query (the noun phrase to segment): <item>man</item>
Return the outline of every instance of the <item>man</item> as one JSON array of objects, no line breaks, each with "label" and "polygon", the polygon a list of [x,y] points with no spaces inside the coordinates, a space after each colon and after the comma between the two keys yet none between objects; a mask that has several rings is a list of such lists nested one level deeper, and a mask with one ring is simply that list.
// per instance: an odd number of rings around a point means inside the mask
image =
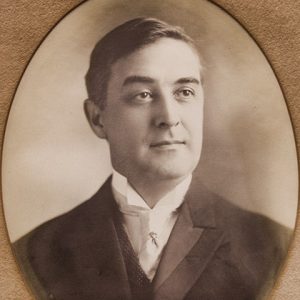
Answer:
[{"label": "man", "polygon": [[114,29],[100,40],[93,51],[86,79],[88,98],[84,105],[85,113],[92,129],[98,137],[107,140],[110,150],[113,174],[92,198],[69,212],[45,223],[15,243],[16,254],[24,270],[30,278],[34,290],[40,299],[208,299],[258,299],[264,296],[274,279],[286,250],[288,237],[285,229],[266,218],[240,209],[205,188],[191,176],[199,161],[202,146],[203,92],[202,82],[203,78],[202,61],[192,40],[180,29],[155,19],[139,18],[127,22]]}]

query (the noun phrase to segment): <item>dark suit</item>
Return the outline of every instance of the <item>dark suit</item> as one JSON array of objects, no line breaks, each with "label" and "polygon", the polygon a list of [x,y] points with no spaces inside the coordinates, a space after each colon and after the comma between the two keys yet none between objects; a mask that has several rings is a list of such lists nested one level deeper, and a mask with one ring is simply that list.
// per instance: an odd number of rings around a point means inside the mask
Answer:
[{"label": "dark suit", "polygon": [[[211,300],[230,299],[260,299],[271,286],[287,249],[289,238],[288,230],[265,217],[245,211],[229,203],[198,184],[192,183],[166,247],[152,285],[155,299],[207,299]],[[23,266],[24,270],[32,280],[34,288],[41,299],[82,300],[105,299],[131,299],[131,292],[126,268],[116,230],[114,219],[115,202],[112,195],[110,178],[92,198],[69,212],[42,225],[14,244],[17,257]]]}]

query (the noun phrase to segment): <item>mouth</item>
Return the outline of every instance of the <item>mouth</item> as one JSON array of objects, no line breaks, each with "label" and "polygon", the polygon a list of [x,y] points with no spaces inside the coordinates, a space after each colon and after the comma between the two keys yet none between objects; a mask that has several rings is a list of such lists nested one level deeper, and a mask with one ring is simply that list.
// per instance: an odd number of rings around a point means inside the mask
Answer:
[{"label": "mouth", "polygon": [[162,140],[164,141],[160,141],[150,144],[151,149],[152,148],[170,148],[175,147],[179,145],[185,145],[185,141],[179,140]]}]

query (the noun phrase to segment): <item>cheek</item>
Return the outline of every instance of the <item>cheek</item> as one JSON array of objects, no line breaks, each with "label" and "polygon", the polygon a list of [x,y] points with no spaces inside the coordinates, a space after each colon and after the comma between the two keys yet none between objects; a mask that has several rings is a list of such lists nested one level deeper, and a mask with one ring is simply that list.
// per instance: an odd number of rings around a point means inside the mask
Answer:
[{"label": "cheek", "polygon": [[199,103],[199,104],[191,106],[185,113],[185,120],[184,120],[188,130],[192,133],[198,135],[196,136],[200,136],[202,135],[203,123],[203,108],[202,104]]},{"label": "cheek", "polygon": [[133,148],[137,145],[144,141],[147,135],[147,123],[146,118],[144,118],[140,115],[134,114],[131,112],[126,113],[111,115],[109,119],[107,119],[105,124],[106,128],[107,138],[109,142],[121,146],[119,147]]},{"label": "cheek", "polygon": [[148,127],[147,125],[147,121],[145,118],[137,117],[131,114],[129,114],[125,116],[120,116],[116,119],[114,127],[116,128],[117,134],[121,134],[125,135],[130,139],[135,137],[142,136],[146,132]]}]

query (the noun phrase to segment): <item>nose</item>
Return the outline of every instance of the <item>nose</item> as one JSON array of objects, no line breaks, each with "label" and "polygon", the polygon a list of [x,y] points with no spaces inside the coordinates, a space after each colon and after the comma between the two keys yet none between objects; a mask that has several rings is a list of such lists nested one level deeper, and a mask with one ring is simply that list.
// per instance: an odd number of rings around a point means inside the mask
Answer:
[{"label": "nose", "polygon": [[166,128],[175,127],[179,125],[180,121],[180,117],[178,104],[176,100],[171,96],[161,95],[158,100],[157,109],[156,107],[157,110],[154,121],[155,126],[159,128]]}]

